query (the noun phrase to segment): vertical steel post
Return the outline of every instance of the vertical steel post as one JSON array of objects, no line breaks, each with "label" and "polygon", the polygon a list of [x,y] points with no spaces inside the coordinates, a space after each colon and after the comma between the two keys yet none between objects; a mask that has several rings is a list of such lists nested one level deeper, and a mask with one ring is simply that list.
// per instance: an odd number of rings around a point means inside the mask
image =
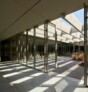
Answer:
[{"label": "vertical steel post", "polygon": [[22,65],[22,33],[19,34],[21,34],[20,39],[20,62]]},{"label": "vertical steel post", "polygon": [[20,59],[19,63],[21,64],[22,63],[21,58],[21,44],[22,38],[21,40],[22,33],[20,33],[19,41],[20,41],[19,47],[20,45],[19,50],[20,48],[19,53],[19,61]]},{"label": "vertical steel post", "polygon": [[17,59],[17,63],[19,63],[19,35],[20,34],[16,35],[16,47]]},{"label": "vertical steel post", "polygon": [[[29,49],[30,45],[29,42],[30,44],[30,39],[28,34],[28,40],[27,51],[27,58],[29,63],[30,52]],[[28,33],[30,30],[29,28]]]},{"label": "vertical steel post", "polygon": [[57,68],[57,35],[56,26],[55,29],[55,68]]},{"label": "vertical steel post", "polygon": [[44,71],[47,72],[48,72],[48,23],[47,20],[44,24],[44,44],[45,42],[44,47]]},{"label": "vertical steel post", "polygon": [[23,41],[24,34],[22,33],[23,34],[22,39],[22,45],[21,43],[22,47],[22,64],[24,61],[24,53],[23,55],[24,51],[24,46],[23,45],[24,39]]},{"label": "vertical steel post", "polygon": [[25,56],[24,51],[24,35],[23,38],[22,44],[23,48],[22,50],[23,58],[23,63],[24,61],[24,54]]},{"label": "vertical steel post", "polygon": [[28,30],[26,30],[26,66],[28,66]]},{"label": "vertical steel post", "polygon": [[34,40],[33,38],[34,42],[34,68],[36,68],[36,26],[34,26]]},{"label": "vertical steel post", "polygon": [[84,5],[84,85],[87,86],[87,59],[88,61],[87,54],[88,54],[87,49],[88,51],[87,46],[87,8],[85,4]]}]

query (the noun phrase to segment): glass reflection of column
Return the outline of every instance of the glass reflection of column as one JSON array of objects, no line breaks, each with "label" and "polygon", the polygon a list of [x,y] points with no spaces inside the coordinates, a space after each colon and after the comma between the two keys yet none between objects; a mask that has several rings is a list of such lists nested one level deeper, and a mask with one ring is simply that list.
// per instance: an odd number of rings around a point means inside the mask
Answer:
[{"label": "glass reflection of column", "polygon": [[87,24],[88,20],[88,13],[87,15],[88,10],[86,9],[88,9],[86,5],[84,3],[84,85],[87,86],[87,65],[88,67],[87,63],[88,59],[87,54],[88,56],[88,50],[87,45],[88,47],[87,39],[88,41],[87,34],[88,34],[87,31],[88,31],[87,26],[88,22]]}]

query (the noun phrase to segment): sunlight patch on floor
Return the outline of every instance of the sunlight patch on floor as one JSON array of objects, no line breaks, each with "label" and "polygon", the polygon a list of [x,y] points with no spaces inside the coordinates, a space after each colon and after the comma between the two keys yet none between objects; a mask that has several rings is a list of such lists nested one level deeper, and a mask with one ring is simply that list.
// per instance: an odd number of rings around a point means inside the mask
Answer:
[{"label": "sunlight patch on floor", "polygon": [[27,69],[25,70],[24,70],[17,72],[7,74],[3,75],[4,78],[9,77],[20,74],[26,72],[32,71],[34,69]]}]

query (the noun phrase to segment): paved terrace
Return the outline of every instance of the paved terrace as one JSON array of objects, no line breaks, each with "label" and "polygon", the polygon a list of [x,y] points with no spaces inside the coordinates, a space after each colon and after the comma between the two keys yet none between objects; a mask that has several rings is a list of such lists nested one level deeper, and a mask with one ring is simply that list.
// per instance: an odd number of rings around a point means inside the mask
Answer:
[{"label": "paved terrace", "polygon": [[[0,63],[0,92],[88,92],[88,88],[84,87],[83,84],[83,80],[78,79],[66,76],[63,74],[59,74],[55,72],[44,73],[40,71],[32,69],[33,68],[26,67],[16,63],[17,62],[7,61],[9,62],[4,62]],[[71,70],[70,72],[72,72]]]}]

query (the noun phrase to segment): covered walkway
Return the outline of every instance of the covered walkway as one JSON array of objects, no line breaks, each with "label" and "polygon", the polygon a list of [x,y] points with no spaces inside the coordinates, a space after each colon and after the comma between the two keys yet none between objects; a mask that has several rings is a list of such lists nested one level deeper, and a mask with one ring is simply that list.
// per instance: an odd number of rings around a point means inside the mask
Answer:
[{"label": "covered walkway", "polygon": [[[88,87],[87,89],[88,83],[88,0],[79,0],[81,1],[73,0],[7,0],[1,0],[0,5],[0,12],[1,10],[0,17],[0,92],[88,92]],[[73,13],[81,9],[82,9],[84,10],[83,15],[83,21],[85,22],[81,23],[76,16]]]}]

